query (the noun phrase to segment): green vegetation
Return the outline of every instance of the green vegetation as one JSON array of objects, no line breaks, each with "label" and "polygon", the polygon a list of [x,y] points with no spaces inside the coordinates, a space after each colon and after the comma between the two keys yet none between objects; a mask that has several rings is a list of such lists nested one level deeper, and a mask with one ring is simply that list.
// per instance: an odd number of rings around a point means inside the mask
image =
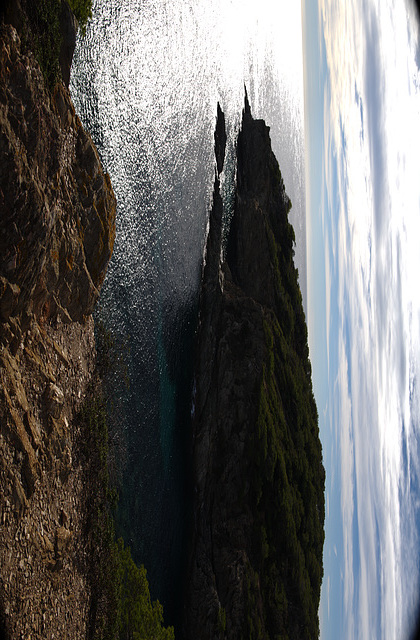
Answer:
[{"label": "green vegetation", "polygon": [[322,559],[324,536],[324,491],[325,475],[318,432],[318,416],[311,388],[308,384],[304,365],[286,339],[276,318],[272,315],[266,319],[265,330],[268,355],[264,368],[260,391],[259,414],[254,445],[255,502],[257,509],[255,532],[255,548],[260,574],[261,591],[268,596],[264,599],[265,617],[270,637],[297,637],[307,640],[318,637],[319,633],[317,613],[323,572]]},{"label": "green vegetation", "polygon": [[[253,487],[254,523],[252,563],[248,572],[248,619],[244,632],[247,637],[254,639],[264,638],[313,640],[319,637],[318,609],[323,571],[323,554],[325,507],[324,495],[325,479],[318,425],[318,414],[313,394],[306,325],[298,279],[298,272],[294,265],[294,232],[286,217],[291,206],[286,206],[285,216],[266,222],[266,229],[270,242],[271,263],[275,271],[276,287],[276,308],[264,310],[264,328],[266,351],[259,394],[259,410],[256,430],[248,452]],[[264,621],[264,631],[260,625]]]},{"label": "green vegetation", "polygon": [[[89,539],[90,575],[92,590],[88,637],[92,640],[174,640],[174,627],[164,628],[163,623],[163,610],[159,601],[151,602],[145,567],[135,565],[129,549],[120,537],[117,541],[115,533],[114,514],[118,496],[110,481],[110,451],[108,431],[108,410],[103,390],[106,386],[103,381],[92,388],[80,413],[80,420],[84,444],[81,454],[84,459],[84,467],[90,471],[86,483],[88,489],[88,520],[86,524]],[[116,341],[102,323],[98,323],[97,335],[99,367],[106,380],[122,364],[116,353]]]},{"label": "green vegetation", "polygon": [[87,23],[92,16],[92,0],[67,0],[70,7],[75,16],[78,21],[80,29],[83,35],[85,35]]},{"label": "green vegetation", "polygon": [[33,52],[38,61],[48,86],[51,90],[53,88],[61,76],[61,73],[59,60],[62,38],[60,26],[60,17],[61,3],[57,0],[39,0],[36,2],[26,2],[26,13],[29,19],[26,23],[24,31],[25,40],[27,45]]},{"label": "green vegetation", "polygon": [[[21,0],[22,9],[19,16],[20,34],[26,46],[33,52],[39,63],[49,89],[52,90],[61,77],[60,60],[60,53],[62,42],[62,36],[60,24],[60,16],[62,9],[62,0]],[[68,4],[78,21],[81,32],[85,34],[87,23],[92,16],[92,0],[67,0]]]},{"label": "green vegetation", "polygon": [[218,621],[219,631],[223,634],[226,630],[226,612],[225,608],[221,607],[219,608],[218,617]]}]

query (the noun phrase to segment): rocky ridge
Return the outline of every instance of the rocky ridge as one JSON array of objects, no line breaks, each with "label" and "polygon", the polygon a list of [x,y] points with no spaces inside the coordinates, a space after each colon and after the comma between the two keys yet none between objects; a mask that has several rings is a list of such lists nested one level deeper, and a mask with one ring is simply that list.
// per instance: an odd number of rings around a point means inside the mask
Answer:
[{"label": "rocky ridge", "polygon": [[271,150],[269,130],[262,120],[253,120],[247,97],[237,144],[237,181],[234,213],[229,234],[226,257],[221,254],[223,205],[219,190],[225,135],[219,108],[215,137],[216,175],[203,273],[196,356],[193,428],[194,528],[184,614],[185,637],[202,640],[256,638],[317,638],[319,633],[318,608],[322,570],[324,506],[324,473],[308,354],[306,327],[293,255],[294,232],[287,219],[291,204],[286,193],[277,162]]},{"label": "rocky ridge", "polygon": [[18,32],[9,23],[0,26],[0,280],[0,528],[0,636],[11,640],[23,638],[79,638],[87,636],[90,590],[88,571],[86,519],[86,487],[89,470],[80,463],[81,431],[75,417],[85,397],[96,368],[92,312],[104,279],[114,242],[116,202],[108,175],[103,172],[95,146],[76,114],[66,85],[60,82],[50,92],[35,57],[23,46]]}]

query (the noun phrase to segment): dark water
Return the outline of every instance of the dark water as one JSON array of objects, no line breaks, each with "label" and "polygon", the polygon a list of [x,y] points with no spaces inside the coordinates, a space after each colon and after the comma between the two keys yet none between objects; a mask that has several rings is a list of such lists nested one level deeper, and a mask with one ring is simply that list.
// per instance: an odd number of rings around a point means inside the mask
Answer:
[{"label": "dark water", "polygon": [[[301,273],[306,276],[304,212],[303,129],[303,101],[290,70],[292,52],[287,59],[275,53],[278,40],[269,9],[274,7],[277,20],[279,3],[248,3],[218,0],[125,0],[93,3],[94,18],[84,38],[79,40],[72,69],[71,92],[80,117],[94,139],[117,196],[117,236],[113,256],[101,296],[100,315],[120,341],[129,373],[130,389],[115,380],[116,405],[114,430],[119,434],[118,465],[122,471],[118,524],[137,562],[146,565],[153,600],[157,598],[164,604],[166,622],[178,624],[190,506],[189,455],[192,358],[201,265],[214,175],[213,136],[218,100],[225,112],[228,129],[228,154],[222,188],[227,203],[232,202],[234,143],[239,126],[246,82],[254,115],[266,118],[288,191],[294,205],[297,242],[296,252]],[[300,47],[300,21],[295,29]],[[284,2],[285,17],[291,11]]]}]

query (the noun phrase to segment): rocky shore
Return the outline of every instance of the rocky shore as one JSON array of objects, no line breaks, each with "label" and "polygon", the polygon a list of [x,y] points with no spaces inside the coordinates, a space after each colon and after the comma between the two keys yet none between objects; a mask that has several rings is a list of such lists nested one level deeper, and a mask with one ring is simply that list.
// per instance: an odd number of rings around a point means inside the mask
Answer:
[{"label": "rocky shore", "polygon": [[[87,637],[90,595],[87,517],[86,513],[90,472],[80,455],[84,435],[75,417],[84,400],[95,369],[95,353],[92,312],[104,279],[114,242],[116,202],[109,178],[103,171],[94,144],[75,113],[65,82],[58,82],[53,90],[49,88],[37,61],[15,28],[5,20],[0,30],[0,438],[0,637],[9,640]],[[63,58],[63,73],[67,77],[72,51]]]}]

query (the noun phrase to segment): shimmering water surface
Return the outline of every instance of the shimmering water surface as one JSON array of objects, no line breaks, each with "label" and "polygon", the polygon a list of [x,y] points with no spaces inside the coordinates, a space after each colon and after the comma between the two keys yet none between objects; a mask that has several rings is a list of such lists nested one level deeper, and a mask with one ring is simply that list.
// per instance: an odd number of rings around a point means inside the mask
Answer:
[{"label": "shimmering water surface", "polygon": [[84,38],[79,38],[72,67],[71,92],[79,115],[95,141],[118,198],[117,236],[113,255],[101,297],[101,315],[116,334],[128,339],[130,349],[126,356],[131,386],[120,399],[119,416],[127,451],[123,458],[123,485],[118,516],[120,527],[137,561],[146,564],[153,598],[163,601],[167,622],[178,622],[188,515],[188,454],[192,351],[201,263],[214,174],[213,135],[218,100],[225,112],[229,136],[224,188],[226,202],[231,199],[234,170],[233,151],[241,114],[246,84],[254,117],[263,117],[271,128],[272,142],[293,207],[292,211],[297,240],[296,255],[305,299],[306,287],[303,145],[303,105],[300,3],[260,1],[230,0],[104,0],[93,2],[93,19]]}]

